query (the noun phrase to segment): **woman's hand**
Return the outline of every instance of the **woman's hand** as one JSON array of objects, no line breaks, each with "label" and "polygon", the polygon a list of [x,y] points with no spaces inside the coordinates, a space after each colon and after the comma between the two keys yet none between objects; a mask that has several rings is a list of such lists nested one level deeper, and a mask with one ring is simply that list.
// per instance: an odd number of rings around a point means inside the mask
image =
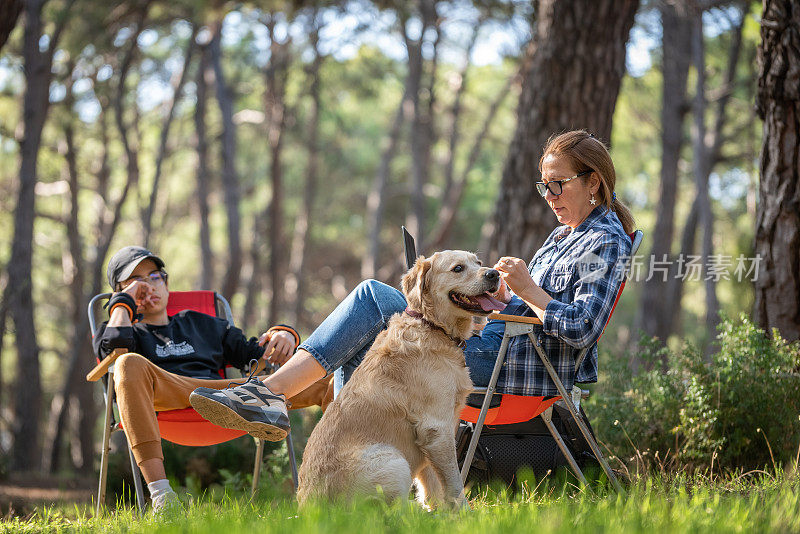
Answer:
[{"label": "woman's hand", "polygon": [[521,296],[524,291],[532,285],[535,285],[527,269],[527,265],[523,260],[513,257],[503,257],[495,264],[494,268],[499,271],[502,279],[514,293]]},{"label": "woman's hand", "polygon": [[494,268],[499,271],[502,279],[514,293],[524,301],[533,311],[540,320],[544,321],[544,312],[552,297],[535,283],[527,269],[527,265],[523,260],[513,257],[502,257],[496,264]]},{"label": "woman's hand", "polygon": [[288,332],[280,330],[274,330],[263,334],[259,338],[258,344],[262,346],[266,345],[263,357],[268,361],[282,366],[293,355],[295,348],[295,337]]}]

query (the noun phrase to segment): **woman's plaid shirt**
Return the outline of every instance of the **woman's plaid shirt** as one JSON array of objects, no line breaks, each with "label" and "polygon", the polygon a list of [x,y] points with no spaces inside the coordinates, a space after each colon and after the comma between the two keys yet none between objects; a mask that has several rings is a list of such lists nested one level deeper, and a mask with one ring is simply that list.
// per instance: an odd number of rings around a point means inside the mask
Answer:
[{"label": "woman's plaid shirt", "polygon": [[[631,239],[625,232],[616,214],[602,205],[595,208],[585,220],[573,231],[567,226],[556,227],[529,263],[529,271],[535,282],[553,298],[545,309],[543,325],[535,325],[533,335],[537,336],[546,354],[555,368],[567,391],[571,390],[574,382],[597,382],[597,343],[608,321],[628,263],[631,249]],[[537,396],[558,395],[557,391],[528,336],[517,336],[510,340],[507,357],[498,382],[498,391],[508,394]],[[534,312],[516,295],[502,313],[535,317]],[[579,369],[575,372],[576,357],[585,347],[589,349]]]}]

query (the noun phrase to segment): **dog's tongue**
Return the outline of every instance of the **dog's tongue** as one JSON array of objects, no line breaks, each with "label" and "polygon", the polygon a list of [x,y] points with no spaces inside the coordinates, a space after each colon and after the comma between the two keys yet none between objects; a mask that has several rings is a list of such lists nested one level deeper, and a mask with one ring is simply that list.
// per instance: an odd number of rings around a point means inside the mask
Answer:
[{"label": "dog's tongue", "polygon": [[493,311],[491,310],[501,311],[507,306],[487,293],[483,293],[485,294],[479,296],[473,297],[481,306],[484,311]]}]

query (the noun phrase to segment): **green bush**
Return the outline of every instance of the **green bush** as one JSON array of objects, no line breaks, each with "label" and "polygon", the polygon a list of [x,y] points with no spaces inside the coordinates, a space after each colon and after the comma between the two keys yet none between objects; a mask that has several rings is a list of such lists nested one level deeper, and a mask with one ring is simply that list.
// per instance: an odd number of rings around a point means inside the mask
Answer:
[{"label": "green bush", "polygon": [[616,453],[626,461],[644,467],[675,468],[675,463],[692,468],[707,468],[712,465],[727,469],[754,469],[777,463],[795,462],[800,436],[800,343],[786,343],[775,330],[770,338],[751,321],[745,313],[734,320],[722,317],[712,354],[705,358],[697,348],[687,345],[678,353],[672,353],[654,340],[642,340],[637,355],[639,373],[634,371],[627,358],[614,360],[606,367],[608,373],[588,409],[605,439]]}]

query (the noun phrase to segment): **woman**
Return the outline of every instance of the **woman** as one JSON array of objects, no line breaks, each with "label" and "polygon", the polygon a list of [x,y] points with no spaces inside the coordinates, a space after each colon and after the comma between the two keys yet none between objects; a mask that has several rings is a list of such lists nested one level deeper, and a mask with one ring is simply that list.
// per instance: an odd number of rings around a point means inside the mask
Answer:
[{"label": "woman", "polygon": [[[629,234],[635,228],[630,212],[616,197],[614,190],[616,179],[614,167],[606,147],[589,133],[579,129],[556,136],[549,140],[539,164],[543,180],[535,185],[561,224],[550,235],[528,265],[519,258],[503,257],[495,265],[505,282],[495,297],[507,304],[503,313],[538,317],[543,323],[535,332],[566,388],[570,390],[574,382],[593,382],[597,380],[597,342],[609,317],[622,279],[620,275],[631,249]],[[287,431],[285,398],[295,395],[314,382],[340,368],[338,388],[348,379],[390,317],[406,308],[406,300],[397,289],[373,280],[361,283],[322,323],[277,372],[260,381],[253,379],[242,385],[222,391],[199,388],[191,395],[206,397],[199,413],[211,421],[224,426],[239,425],[244,430],[264,426]],[[556,395],[557,391],[526,335],[511,340],[505,364],[498,381],[498,392],[521,395]],[[464,354],[474,385],[488,385],[503,334],[505,322],[489,321],[480,334],[467,340]],[[578,372],[574,372],[575,359],[580,349],[590,348]],[[215,401],[215,409],[207,409],[209,399]]]}]

